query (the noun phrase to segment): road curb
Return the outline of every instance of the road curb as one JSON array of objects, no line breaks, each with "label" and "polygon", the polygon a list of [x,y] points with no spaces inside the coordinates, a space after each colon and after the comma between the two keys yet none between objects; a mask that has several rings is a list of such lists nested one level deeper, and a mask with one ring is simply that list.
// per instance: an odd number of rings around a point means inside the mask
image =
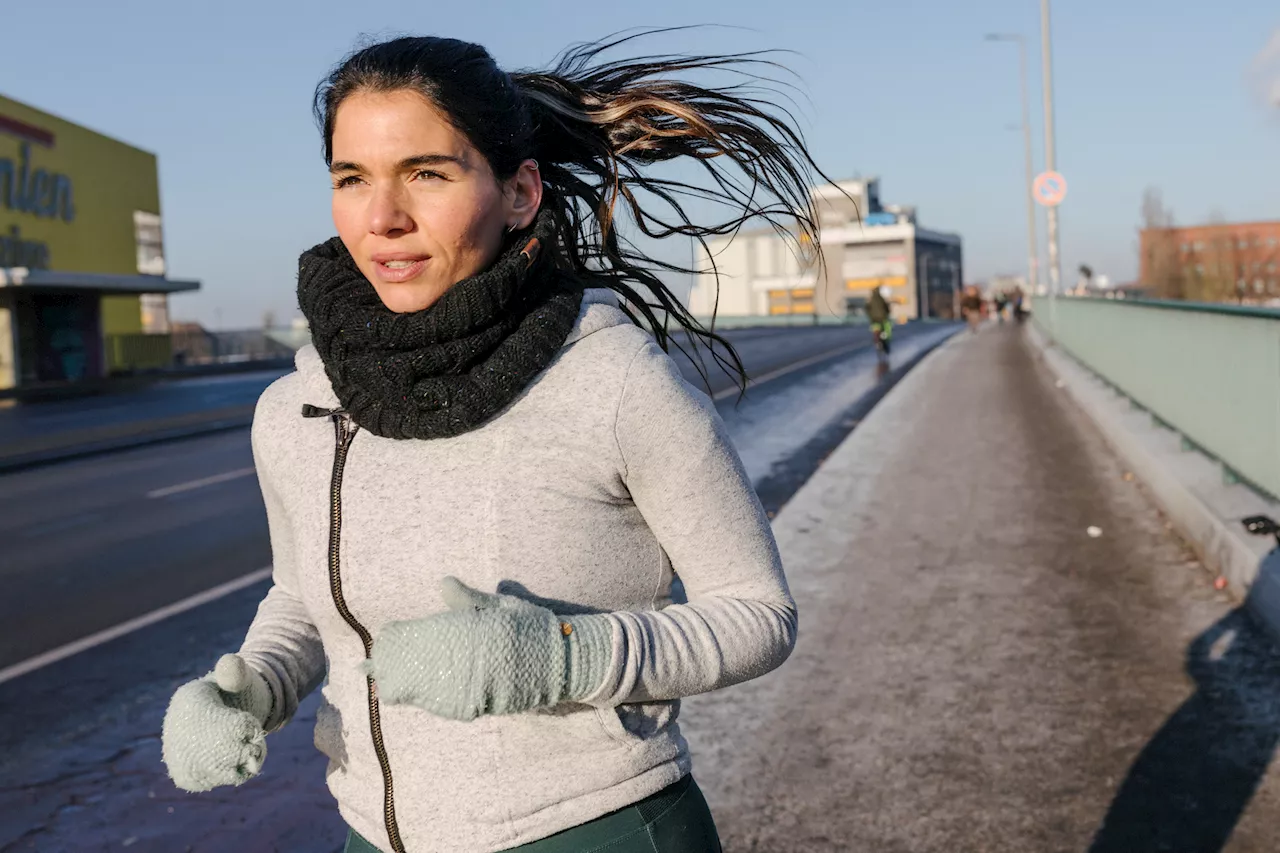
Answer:
[{"label": "road curb", "polygon": [[[826,427],[769,473],[758,481],[756,490],[767,513],[780,516],[786,506],[796,497],[806,484],[862,425],[877,406],[932,353],[954,340],[960,330],[958,326],[953,333],[927,346],[900,365],[891,369],[879,383],[858,398]],[[874,345],[868,344],[865,348],[869,349]]]},{"label": "road curb", "polygon": [[231,417],[192,425],[155,430],[126,436],[83,443],[74,446],[22,453],[0,458],[0,474],[14,473],[35,468],[102,455],[149,445],[159,444],[234,430],[248,428],[252,422],[252,414],[245,416]]},{"label": "road curb", "polygon": [[1248,535],[1239,520],[1250,515],[1265,514],[1280,519],[1280,506],[1243,485],[1224,485],[1219,465],[1198,451],[1185,449],[1177,432],[1157,425],[1147,413],[1133,407],[1127,399],[1045,337],[1034,324],[1026,331],[1029,343],[1072,400],[1096,425],[1105,441],[1144,485],[1179,533],[1190,544],[1208,568],[1224,577],[1233,593],[1243,599],[1248,595],[1262,562],[1274,543],[1266,538]]},{"label": "road curb", "polygon": [[[836,553],[845,554],[847,532],[842,524],[828,525],[831,515],[839,516],[841,509],[856,502],[871,480],[865,469],[879,464],[882,448],[898,438],[897,431],[912,420],[910,412],[916,392],[929,380],[930,375],[965,336],[958,328],[956,333],[943,339],[903,366],[900,379],[881,391],[863,419],[845,436],[783,507],[774,521],[773,529],[786,566],[793,562],[806,563],[819,562]],[[832,541],[840,541],[840,546],[833,546]]]}]

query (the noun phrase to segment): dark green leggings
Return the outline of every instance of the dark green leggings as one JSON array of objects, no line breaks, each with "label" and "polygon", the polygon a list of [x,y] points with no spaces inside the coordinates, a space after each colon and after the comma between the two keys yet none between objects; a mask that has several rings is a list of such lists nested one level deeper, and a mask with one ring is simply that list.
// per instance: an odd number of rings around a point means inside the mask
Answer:
[{"label": "dark green leggings", "polygon": [[[715,826],[705,799],[691,776],[685,776],[676,783],[632,805],[552,836],[511,849],[508,853],[642,853],[723,853]],[[351,830],[343,853],[379,853],[379,849]]]}]

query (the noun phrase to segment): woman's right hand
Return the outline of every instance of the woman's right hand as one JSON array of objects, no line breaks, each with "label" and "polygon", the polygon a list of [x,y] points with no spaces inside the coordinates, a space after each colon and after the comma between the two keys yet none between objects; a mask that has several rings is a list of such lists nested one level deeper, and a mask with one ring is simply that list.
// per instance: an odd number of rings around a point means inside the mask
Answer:
[{"label": "woman's right hand", "polygon": [[178,787],[191,792],[206,791],[224,785],[239,785],[259,774],[266,754],[265,724],[273,709],[272,694],[264,678],[236,654],[227,654],[219,660],[213,673],[180,686],[170,701],[162,726],[162,756],[171,778]]}]

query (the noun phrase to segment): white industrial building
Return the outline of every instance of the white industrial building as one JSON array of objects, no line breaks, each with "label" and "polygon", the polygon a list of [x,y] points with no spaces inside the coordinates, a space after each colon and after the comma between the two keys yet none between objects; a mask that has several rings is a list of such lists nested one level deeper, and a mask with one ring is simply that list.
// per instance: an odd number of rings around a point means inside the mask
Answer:
[{"label": "white industrial building", "polygon": [[715,275],[700,274],[690,294],[689,309],[696,316],[740,317],[789,315],[842,316],[859,313],[873,287],[887,286],[895,319],[954,318],[963,277],[961,237],[919,227],[914,208],[880,205],[878,178],[845,180],[811,190],[820,218],[820,241],[826,268],[816,262],[816,253],[794,251],[795,243],[768,227],[740,231],[736,236],[707,241],[707,251],[700,251],[696,267],[704,272],[712,269],[712,258],[719,278],[718,307]]}]

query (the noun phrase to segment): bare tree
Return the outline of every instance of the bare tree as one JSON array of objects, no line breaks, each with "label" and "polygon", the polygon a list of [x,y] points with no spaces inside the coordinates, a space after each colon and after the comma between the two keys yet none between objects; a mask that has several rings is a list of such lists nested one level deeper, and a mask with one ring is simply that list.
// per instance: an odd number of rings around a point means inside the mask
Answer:
[{"label": "bare tree", "polygon": [[1185,274],[1181,261],[1173,211],[1165,205],[1161,191],[1155,187],[1149,187],[1144,191],[1141,208],[1142,224],[1140,230],[1139,241],[1141,284],[1157,297],[1169,299],[1187,299]]},{"label": "bare tree", "polygon": [[1164,204],[1161,190],[1157,187],[1149,186],[1144,190],[1142,202],[1142,215],[1143,227],[1149,229],[1174,227],[1174,218],[1173,211]]},{"label": "bare tree", "polygon": [[1243,301],[1240,253],[1235,235],[1227,230],[1205,240],[1205,248],[1197,265],[1193,298],[1199,301],[1212,302]]}]

